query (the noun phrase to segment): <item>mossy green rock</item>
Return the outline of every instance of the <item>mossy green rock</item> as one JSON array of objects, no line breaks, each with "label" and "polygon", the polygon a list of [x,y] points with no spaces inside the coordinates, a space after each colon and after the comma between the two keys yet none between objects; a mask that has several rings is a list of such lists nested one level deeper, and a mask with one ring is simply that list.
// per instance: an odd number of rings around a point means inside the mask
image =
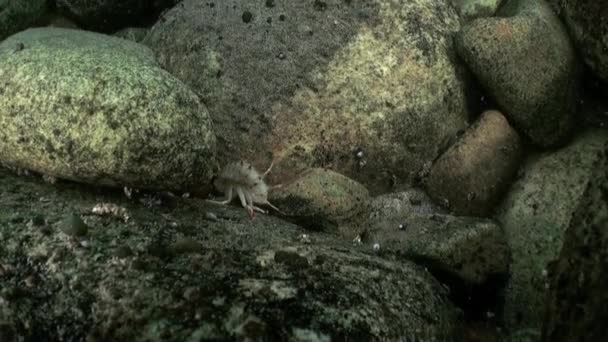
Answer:
[{"label": "mossy green rock", "polygon": [[594,167],[606,157],[604,153],[608,140],[608,130],[591,130],[580,136],[570,145],[557,151],[531,157],[522,169],[522,176],[513,186],[498,209],[496,216],[505,231],[512,254],[511,276],[505,294],[504,316],[506,327],[511,331],[526,329],[533,329],[540,332],[548,282],[546,275],[549,262],[557,258],[564,243],[564,233],[570,224],[573,215],[579,206],[586,201],[585,189],[594,176]]},{"label": "mossy green rock", "polygon": [[215,140],[207,110],[196,95],[190,89],[157,65],[151,51],[144,46],[118,38],[90,32],[53,28],[27,30],[9,37],[0,46],[0,162],[9,166],[32,170],[60,178],[102,185],[157,189],[181,189],[207,182],[212,175]]},{"label": "mossy green rock", "polygon": [[[89,188],[73,182],[63,182],[52,185],[33,177],[19,177],[0,169],[0,320],[0,333],[20,341],[231,341],[236,340],[295,341],[303,337],[317,337],[321,340],[393,340],[440,341],[459,340],[460,312],[448,299],[447,290],[422,267],[408,261],[396,261],[356,250],[350,242],[343,242],[328,234],[311,232],[272,216],[259,215],[252,221],[239,206],[214,206],[197,199],[178,199],[173,206],[162,205],[151,208],[127,199],[120,190],[92,193]],[[91,226],[87,245],[75,243],[58,230],[45,234],[28,226],[25,221],[13,222],[13,215],[28,217],[33,207],[53,223],[60,221],[68,210],[82,212],[101,202],[114,203],[129,210],[131,218],[128,222],[109,216],[89,216],[86,223]],[[200,245],[196,253],[169,253],[170,246],[185,239]],[[127,246],[134,252],[125,258],[117,257],[116,248]],[[205,220],[205,213],[211,210],[218,216],[216,221]],[[151,253],[153,244],[167,251],[158,255]],[[304,232],[310,236],[311,243],[301,242],[300,237]]]},{"label": "mossy green rock", "polygon": [[0,41],[13,34],[27,28],[31,25],[35,24],[45,13],[47,9],[47,0],[0,0]]},{"label": "mossy green rock", "polygon": [[[394,179],[407,184],[450,143],[458,131],[466,127],[468,115],[465,96],[467,81],[466,72],[455,56],[451,37],[460,27],[458,16],[448,1],[426,0],[399,1],[393,0],[346,1],[264,1],[234,0],[228,4],[211,6],[205,1],[185,0],[172,9],[152,28],[143,42],[154,50],[163,66],[194,89],[209,107],[218,137],[218,157],[222,165],[240,157],[249,160],[255,165],[267,165],[274,155],[277,162],[270,176],[270,183],[284,183],[310,167],[330,168],[364,184],[373,193],[386,190]],[[360,158],[356,151],[364,151]]]},{"label": "mossy green rock", "polygon": [[367,208],[369,197],[369,192],[364,186],[355,181],[336,172],[326,169],[316,168],[308,171],[295,180],[271,192],[270,201],[281,209],[284,214],[295,219],[304,224],[323,228],[334,227],[360,213]]},{"label": "mossy green rock", "polygon": [[494,99],[511,124],[523,135],[528,136],[532,142],[541,147],[552,147],[565,144],[572,133],[576,108],[577,92],[580,82],[580,67],[566,30],[545,1],[512,0],[507,2],[499,11],[499,17],[477,19],[464,26],[455,39],[458,53],[463,58],[484,88]]}]

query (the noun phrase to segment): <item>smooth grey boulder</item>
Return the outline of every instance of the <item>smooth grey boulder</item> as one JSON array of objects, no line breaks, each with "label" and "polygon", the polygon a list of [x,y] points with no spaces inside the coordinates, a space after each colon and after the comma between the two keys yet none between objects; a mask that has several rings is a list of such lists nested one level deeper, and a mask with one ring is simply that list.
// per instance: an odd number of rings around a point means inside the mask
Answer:
[{"label": "smooth grey boulder", "polygon": [[257,165],[267,165],[274,156],[277,162],[269,179],[272,184],[290,180],[306,169],[314,167],[330,168],[361,183],[375,193],[395,183],[408,184],[418,177],[420,171],[434,159],[466,125],[468,116],[465,97],[467,74],[455,54],[451,37],[460,27],[458,15],[447,1],[423,0],[404,2],[388,0],[353,1],[275,1],[259,2],[232,0],[212,5],[203,1],[185,0],[164,15],[143,41],[153,49],[164,67],[193,88],[209,108],[218,136],[218,157],[222,165],[240,157]]},{"label": "smooth grey boulder", "polygon": [[8,166],[36,171],[50,176],[99,185],[120,186],[154,189],[185,189],[208,182],[212,175],[214,163],[215,137],[207,110],[196,94],[181,82],[158,66],[149,48],[123,39],[90,32],[55,28],[26,29],[0,43],[0,162]]},{"label": "smooth grey boulder", "polygon": [[522,169],[520,178],[511,188],[506,197],[497,210],[496,218],[503,226],[512,255],[511,275],[505,293],[504,317],[506,328],[511,332],[534,330],[540,335],[548,284],[547,273],[549,263],[558,257],[564,242],[564,234],[577,208],[587,201],[585,190],[589,182],[593,180],[596,166],[606,158],[605,149],[608,142],[608,132],[604,130],[591,130],[578,137],[571,145],[556,151],[530,157]]},{"label": "smooth grey boulder", "polygon": [[[343,243],[327,235],[308,231],[272,216],[259,215],[252,221],[239,206],[213,206],[196,199],[168,198],[148,207],[128,199],[120,193],[94,193],[75,183],[46,184],[32,178],[18,177],[0,169],[0,333],[21,340],[70,341],[110,341],[309,340],[402,340],[446,341],[462,337],[460,311],[449,301],[447,290],[423,268],[411,262],[386,260],[379,256],[356,251],[350,243]],[[89,228],[86,236],[74,237],[61,232],[62,221],[76,209]],[[114,215],[96,216],[90,211],[102,201],[125,209],[131,218],[127,221]]]},{"label": "smooth grey boulder", "polygon": [[576,108],[577,92],[580,85],[580,67],[566,30],[545,0],[536,1],[514,0],[506,3],[498,13],[499,17],[478,19],[464,26],[455,38],[457,50],[485,89],[494,99],[515,128],[537,145],[543,147],[551,147],[566,143],[572,132]]}]

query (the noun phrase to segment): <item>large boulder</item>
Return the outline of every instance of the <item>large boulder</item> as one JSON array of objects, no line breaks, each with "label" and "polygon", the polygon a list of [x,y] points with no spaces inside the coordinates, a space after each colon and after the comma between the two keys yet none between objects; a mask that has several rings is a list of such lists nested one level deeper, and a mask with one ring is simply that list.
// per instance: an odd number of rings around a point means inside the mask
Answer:
[{"label": "large boulder", "polygon": [[[0,334],[8,340],[81,341],[161,341],[258,340],[320,341],[339,340],[393,340],[405,337],[409,340],[442,341],[459,336],[460,311],[448,300],[447,290],[423,268],[408,261],[393,261],[355,250],[350,243],[343,243],[323,234],[310,232],[274,217],[259,215],[252,221],[238,206],[210,206],[197,199],[167,198],[152,208],[128,200],[118,193],[93,193],[74,183],[45,184],[41,181],[14,176],[0,170]],[[64,224],[72,215],[78,215],[88,228],[83,236],[67,235]],[[121,215],[91,216],[91,208],[100,206],[99,201]]]},{"label": "large boulder", "polygon": [[586,62],[591,68],[604,82],[608,82],[608,3],[604,1],[588,0],[551,0],[556,7],[558,12],[563,19],[575,44]]},{"label": "large boulder", "polygon": [[543,147],[557,146],[566,142],[573,128],[573,115],[576,111],[577,90],[579,87],[580,71],[575,52],[565,29],[546,1],[513,0],[506,3],[499,12],[500,17],[478,19],[463,27],[456,38],[456,45],[459,53],[469,66],[487,92],[493,97],[515,128],[526,135],[537,145]]},{"label": "large boulder", "polygon": [[[548,283],[547,275],[548,263],[557,258],[564,243],[564,233],[570,224],[572,217],[580,206],[588,200],[585,193],[588,184],[595,177],[594,169],[606,159],[605,149],[608,142],[608,132],[604,130],[592,130],[579,137],[570,145],[560,150],[531,157],[522,169],[521,178],[515,183],[498,209],[496,217],[503,227],[512,253],[511,275],[505,294],[504,318],[506,327],[512,332],[534,329],[540,333]],[[598,202],[603,199],[595,198]]]},{"label": "large boulder", "polygon": [[608,142],[603,146],[603,157],[596,160],[589,180],[586,184],[581,200],[573,215],[565,234],[563,247],[558,259],[549,270],[550,285],[548,292],[542,338],[545,342],[588,341],[602,341],[608,334],[608,326],[604,323],[608,317],[608,288],[608,214]]},{"label": "large boulder", "polygon": [[47,0],[0,0],[0,41],[13,34],[25,29],[34,24],[43,17],[47,9]]},{"label": "large boulder", "polygon": [[0,44],[0,156],[0,163],[13,167],[33,170],[50,176],[103,185],[158,189],[182,189],[208,182],[212,175],[215,138],[206,108],[189,88],[158,66],[151,51],[144,46],[121,39],[96,33],[66,29],[48,28],[27,30],[10,37]]},{"label": "large boulder", "polygon": [[410,183],[453,139],[458,131],[466,128],[465,78],[452,47],[451,35],[460,28],[458,16],[448,2],[431,0],[403,2],[389,0],[355,1],[268,1],[262,6],[243,0],[224,1],[221,5],[195,0],[185,0],[165,14],[143,41],[154,50],[163,66],[194,89],[209,108],[218,136],[218,158],[223,164],[237,158],[251,159],[254,165],[267,165],[273,156],[278,160],[270,181],[280,184],[310,167],[327,167],[369,186],[372,192],[395,182]]}]

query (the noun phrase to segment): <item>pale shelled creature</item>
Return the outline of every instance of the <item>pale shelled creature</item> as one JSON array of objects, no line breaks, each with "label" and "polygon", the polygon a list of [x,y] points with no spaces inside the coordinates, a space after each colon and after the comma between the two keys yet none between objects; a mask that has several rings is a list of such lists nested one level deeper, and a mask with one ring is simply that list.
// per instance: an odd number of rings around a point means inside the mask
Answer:
[{"label": "pale shelled creature", "polygon": [[265,210],[255,205],[266,205],[278,212],[281,213],[279,209],[270,203],[267,198],[270,187],[265,183],[264,178],[273,168],[274,160],[265,172],[261,174],[248,162],[241,160],[240,161],[232,162],[226,165],[214,179],[213,184],[216,189],[224,194],[225,198],[222,200],[207,200],[212,203],[226,205],[230,203],[236,195],[239,199],[241,204],[252,219],[255,215],[255,211],[263,213],[267,213]]}]

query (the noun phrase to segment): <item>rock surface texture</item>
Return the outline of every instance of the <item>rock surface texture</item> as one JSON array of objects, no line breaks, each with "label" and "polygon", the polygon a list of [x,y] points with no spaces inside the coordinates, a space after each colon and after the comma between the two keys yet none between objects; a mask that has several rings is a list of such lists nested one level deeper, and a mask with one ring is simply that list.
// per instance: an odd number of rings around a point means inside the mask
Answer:
[{"label": "rock surface texture", "polygon": [[212,175],[215,138],[208,112],[195,93],[182,83],[158,66],[151,51],[144,46],[121,39],[91,32],[54,28],[29,29],[12,36],[0,44],[0,148],[0,162],[9,166],[36,171],[47,175],[100,185],[122,186],[156,189],[182,189],[209,181]]},{"label": "rock surface texture", "polygon": [[[608,132],[604,130],[594,130],[581,135],[569,146],[558,151],[530,158],[522,169],[521,178],[513,185],[506,198],[500,206],[496,217],[505,230],[512,255],[511,276],[506,290],[504,316],[507,329],[512,333],[524,329],[534,329],[540,334],[548,283],[547,275],[548,263],[557,258],[564,243],[564,234],[579,207],[590,200],[584,192],[595,177],[595,168],[605,162],[605,148],[608,141]],[[598,202],[606,199],[594,197]],[[601,202],[593,204],[601,207]]]},{"label": "rock surface texture", "polygon": [[396,180],[407,184],[449,144],[459,130],[466,126],[465,77],[453,51],[451,35],[460,28],[458,16],[448,2],[430,0],[400,1],[392,0],[352,1],[275,1],[257,2],[234,0],[219,3],[185,0],[164,15],[143,41],[155,51],[163,66],[194,89],[209,108],[218,136],[218,157],[222,164],[236,158],[245,158],[257,165],[267,165],[273,156],[277,158],[277,164],[271,176],[271,183],[281,183],[312,167],[327,167],[358,181],[375,193],[377,188],[386,187]]},{"label": "rock surface texture", "polygon": [[148,17],[153,17],[165,8],[178,4],[179,0],[55,0],[56,7],[59,12],[75,20],[85,29],[104,32],[110,32],[132,25],[145,23]]},{"label": "rock surface texture", "polygon": [[608,142],[603,147],[603,158],[596,160],[593,166],[593,172],[583,194],[582,199],[571,220],[564,239],[564,244],[558,259],[549,271],[550,287],[548,292],[542,341],[601,341],[608,333],[608,327],[603,323],[608,315],[608,291],[608,275],[606,271],[608,267]]},{"label": "rock surface texture", "polygon": [[[310,232],[274,217],[262,215],[251,221],[240,207],[208,206],[196,199],[170,198],[152,202],[151,207],[126,199],[121,193],[95,192],[73,183],[46,184],[31,177],[17,177],[0,170],[0,335],[19,340],[65,341],[70,340],[132,341],[155,340],[171,341],[230,340],[391,340],[406,337],[410,340],[445,341],[460,335],[460,312],[447,298],[447,290],[422,267],[408,261],[391,261],[375,255],[354,250],[351,244],[338,241],[325,234]],[[91,209],[101,201],[122,207],[130,214],[127,222],[122,217],[91,215]],[[63,232],[66,220],[73,221],[74,215],[80,216],[89,229],[77,236]],[[308,233],[308,239],[301,239],[303,233]]]},{"label": "rock surface texture", "polygon": [[608,3],[604,1],[586,0],[554,0],[551,2],[556,5],[557,11],[563,19],[575,44],[579,50],[585,61],[591,68],[604,82],[608,82]]},{"label": "rock surface texture", "polygon": [[0,41],[11,35],[29,27],[31,25],[35,24],[45,13],[47,9],[47,0],[0,0]]}]

